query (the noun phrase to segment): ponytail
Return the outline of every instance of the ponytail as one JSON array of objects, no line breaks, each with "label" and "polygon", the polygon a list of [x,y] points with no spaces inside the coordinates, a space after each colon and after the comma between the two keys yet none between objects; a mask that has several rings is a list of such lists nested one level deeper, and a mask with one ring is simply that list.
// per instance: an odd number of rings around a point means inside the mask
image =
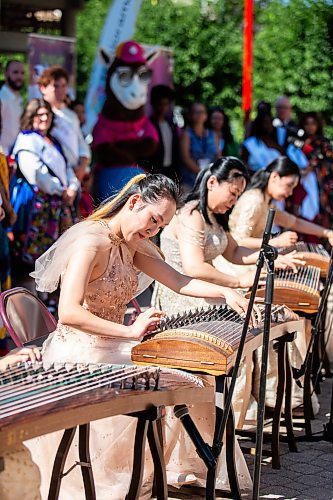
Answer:
[{"label": "ponytail", "polygon": [[253,176],[247,188],[248,190],[253,189],[260,189],[263,193],[267,187],[271,173],[276,172],[282,177],[294,175],[300,178],[300,171],[297,165],[286,156],[281,156],[272,162],[264,169],[257,171]]},{"label": "ponytail", "polygon": [[179,193],[179,189],[175,182],[162,174],[151,175],[139,174],[131,179],[119,192],[117,195],[108,199],[93,212],[87,219],[89,220],[98,221],[107,218],[109,218],[118,213],[132,195],[139,193],[142,197],[142,201],[146,203],[153,203],[164,198],[171,200],[178,204],[180,194]]},{"label": "ponytail", "polygon": [[[208,201],[208,193],[207,182],[210,176],[215,176],[218,182],[232,182],[238,178],[243,178],[248,182],[248,172],[242,161],[235,157],[222,157],[217,160],[206,169],[199,172],[196,178],[194,186],[191,192],[186,196],[185,203],[195,200],[198,202],[196,206],[193,210],[197,208],[202,214],[206,222],[211,225],[211,222],[209,218],[207,209]],[[228,225],[226,215],[219,214],[214,216],[216,219],[226,230]]]},{"label": "ponytail", "polygon": [[113,197],[109,198],[96,209],[92,214],[87,217],[88,220],[98,221],[107,217],[114,212],[114,207],[118,204],[123,200],[127,200],[123,203],[125,204],[130,195],[128,193],[134,185],[139,183],[142,179],[146,178],[146,174],[140,174],[135,176],[127,182],[125,186],[118,192],[118,194]]}]

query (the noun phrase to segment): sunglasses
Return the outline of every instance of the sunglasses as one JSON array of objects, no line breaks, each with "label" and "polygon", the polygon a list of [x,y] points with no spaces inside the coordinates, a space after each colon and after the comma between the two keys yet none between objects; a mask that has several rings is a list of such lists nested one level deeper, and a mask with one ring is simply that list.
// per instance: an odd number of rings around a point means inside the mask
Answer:
[{"label": "sunglasses", "polygon": [[51,113],[47,112],[42,112],[40,113],[36,113],[35,116],[41,118],[39,117],[47,116],[45,117],[50,117],[51,115]]},{"label": "sunglasses", "polygon": [[115,73],[117,74],[120,85],[124,87],[128,86],[131,82],[135,75],[137,75],[141,83],[145,84],[149,84],[151,80],[152,76],[152,70],[144,66],[137,69],[134,69],[130,67],[119,67],[115,69]]}]

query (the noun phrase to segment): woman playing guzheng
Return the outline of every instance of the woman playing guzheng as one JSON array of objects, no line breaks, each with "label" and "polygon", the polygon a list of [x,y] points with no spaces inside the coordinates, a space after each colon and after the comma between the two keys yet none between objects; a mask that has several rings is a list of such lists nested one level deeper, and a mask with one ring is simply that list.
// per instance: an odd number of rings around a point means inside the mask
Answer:
[{"label": "woman playing guzheng", "polygon": [[[255,263],[258,257],[258,253],[251,249],[239,245],[228,231],[226,214],[234,205],[245,189],[247,178],[247,169],[241,161],[234,157],[222,157],[209,167],[198,174],[193,190],[188,194],[184,205],[176,214],[169,225],[161,234],[161,249],[168,263],[180,272],[184,272],[190,276],[233,288],[247,288],[253,284],[255,271],[248,271],[244,265]],[[185,311],[191,308],[207,306],[218,301],[210,299],[187,297],[181,297],[163,285],[157,284],[154,291],[154,304],[169,314]],[[222,272],[214,267],[213,262],[220,255],[224,256],[227,260],[235,264],[240,264],[239,268],[244,270],[237,274]],[[292,255],[279,257],[276,264],[277,268],[291,267],[296,268],[297,260]]]},{"label": "woman playing guzheng", "polygon": [[[232,235],[238,243],[253,249],[260,248],[268,212],[271,206],[274,206],[274,201],[285,201],[292,193],[300,178],[300,172],[296,164],[287,158],[282,156],[254,175],[246,191],[237,202],[229,218],[229,227]],[[331,245],[333,241],[333,231],[292,215],[284,211],[276,209],[274,224],[289,230],[272,239],[270,243],[278,249],[294,245],[297,240],[297,232],[316,236],[328,240]]]},{"label": "woman playing guzheng", "polygon": [[[300,174],[298,167],[286,157],[280,157],[265,168],[255,173],[247,189],[237,202],[229,218],[229,228],[233,238],[237,241],[239,245],[244,245],[255,250],[260,248],[267,217],[270,207],[274,205],[274,201],[283,201],[292,194],[293,190],[299,182]],[[316,235],[321,238],[327,238],[329,242],[333,244],[333,231],[296,217],[286,212],[276,209],[274,223],[288,230],[271,239],[270,243],[277,248],[292,246],[297,240],[296,228],[300,233]],[[267,386],[266,402],[267,406],[274,406],[276,398],[276,383],[277,369],[273,352],[271,352]],[[303,335],[298,335],[295,342],[289,346],[292,364],[299,367],[306,349]],[[232,265],[224,259],[219,258],[214,264],[226,273],[226,269],[238,275],[244,272],[241,266]],[[293,407],[302,404],[303,394],[299,387],[294,384],[293,397]],[[315,412],[316,400],[314,395],[313,402]]]},{"label": "woman playing guzheng", "polygon": [[[41,500],[39,489],[40,487],[40,476],[38,468],[33,462],[29,450],[22,444],[16,449],[5,453],[3,457],[3,470],[0,471],[0,500],[16,500],[20,498],[27,500]],[[4,371],[11,366],[29,361],[34,362],[41,359],[40,349],[33,347],[26,347],[24,348],[16,349],[0,359],[0,372]]]},{"label": "woman playing guzheng", "polygon": [[[159,252],[149,239],[170,222],[175,213],[178,194],[176,185],[164,175],[147,176],[141,175],[131,180],[115,198],[108,200],[87,219],[69,229],[36,263],[35,277],[38,291],[53,291],[61,280],[59,308],[59,322],[56,330],[48,338],[43,349],[43,360],[50,361],[129,363],[131,347],[143,337],[148,329],[158,324],[163,313],[153,308],[141,314],[132,326],[123,326],[123,321],[127,303],[138,291],[138,270],[181,294],[226,300],[229,305],[242,314],[247,308],[248,302],[235,291],[181,274],[165,263]],[[129,483],[131,473],[135,423],[130,417],[119,416],[92,422],[90,439],[92,462],[98,500],[124,500]],[[188,442],[185,448],[178,447],[179,455],[172,453],[182,435],[177,421],[167,415],[165,453],[170,482],[177,485],[205,477],[205,470],[193,447]],[[31,440],[29,444],[35,462],[40,466],[42,480],[42,497],[46,498],[52,464],[60,437],[58,433]],[[60,499],[83,499],[83,487],[80,473],[77,468],[62,480]],[[201,415],[200,429],[206,432],[204,438],[212,442],[214,403],[198,410]],[[241,452],[237,448],[237,461],[241,482],[246,486],[250,486],[250,478]],[[152,467],[151,460],[147,458],[145,468],[145,498],[150,498]],[[227,477],[221,467],[218,477],[218,484],[223,485]],[[72,448],[66,463],[70,466],[77,458]]]}]

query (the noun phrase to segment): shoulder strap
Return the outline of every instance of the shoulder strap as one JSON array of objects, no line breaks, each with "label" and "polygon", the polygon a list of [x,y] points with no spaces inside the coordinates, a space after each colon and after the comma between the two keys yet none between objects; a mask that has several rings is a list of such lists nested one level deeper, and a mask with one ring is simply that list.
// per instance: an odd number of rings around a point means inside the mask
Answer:
[{"label": "shoulder strap", "polygon": [[62,181],[55,173],[49,165],[45,163],[45,162],[41,157],[40,155],[39,155],[35,152],[31,150],[22,148],[17,151],[16,150],[15,157],[19,168],[18,154],[22,152],[28,152],[34,155],[38,158],[42,165],[46,166],[46,167],[51,175],[59,180],[62,186],[64,187],[64,185]]}]

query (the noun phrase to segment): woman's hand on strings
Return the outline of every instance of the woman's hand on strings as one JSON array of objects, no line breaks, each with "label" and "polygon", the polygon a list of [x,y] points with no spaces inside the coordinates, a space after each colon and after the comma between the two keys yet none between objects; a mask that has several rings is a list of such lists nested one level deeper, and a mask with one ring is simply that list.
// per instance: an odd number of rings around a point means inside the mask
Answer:
[{"label": "woman's hand on strings", "polygon": [[[236,291],[231,289],[226,289],[224,292],[226,303],[240,315],[245,318],[249,303],[249,300],[244,297]],[[261,313],[258,306],[254,305],[253,310],[251,314],[250,325],[254,328],[261,320]]]},{"label": "woman's hand on strings", "polygon": [[295,245],[298,240],[298,236],[296,232],[292,231],[286,231],[271,240],[270,243],[273,246],[277,248],[281,248],[288,247]]},{"label": "woman's hand on strings", "polygon": [[302,254],[296,252],[296,250],[284,255],[279,255],[276,260],[275,263],[275,268],[278,269],[286,269],[291,268],[296,274],[298,271],[298,267],[303,267],[306,263],[306,261],[302,260],[303,258]]},{"label": "woman's hand on strings", "polygon": [[135,321],[132,325],[128,327],[130,332],[128,338],[135,340],[139,340],[146,334],[157,329],[160,323],[162,317],[165,316],[165,313],[152,307],[140,314],[139,314]]},{"label": "woman's hand on strings", "polygon": [[333,246],[333,230],[328,230],[326,236],[331,246]]},{"label": "woman's hand on strings", "polygon": [[34,346],[29,347],[19,348],[12,351],[6,356],[0,360],[0,370],[4,370],[9,366],[15,365],[15,364],[29,361],[34,362],[41,360],[41,354],[40,349]]}]

